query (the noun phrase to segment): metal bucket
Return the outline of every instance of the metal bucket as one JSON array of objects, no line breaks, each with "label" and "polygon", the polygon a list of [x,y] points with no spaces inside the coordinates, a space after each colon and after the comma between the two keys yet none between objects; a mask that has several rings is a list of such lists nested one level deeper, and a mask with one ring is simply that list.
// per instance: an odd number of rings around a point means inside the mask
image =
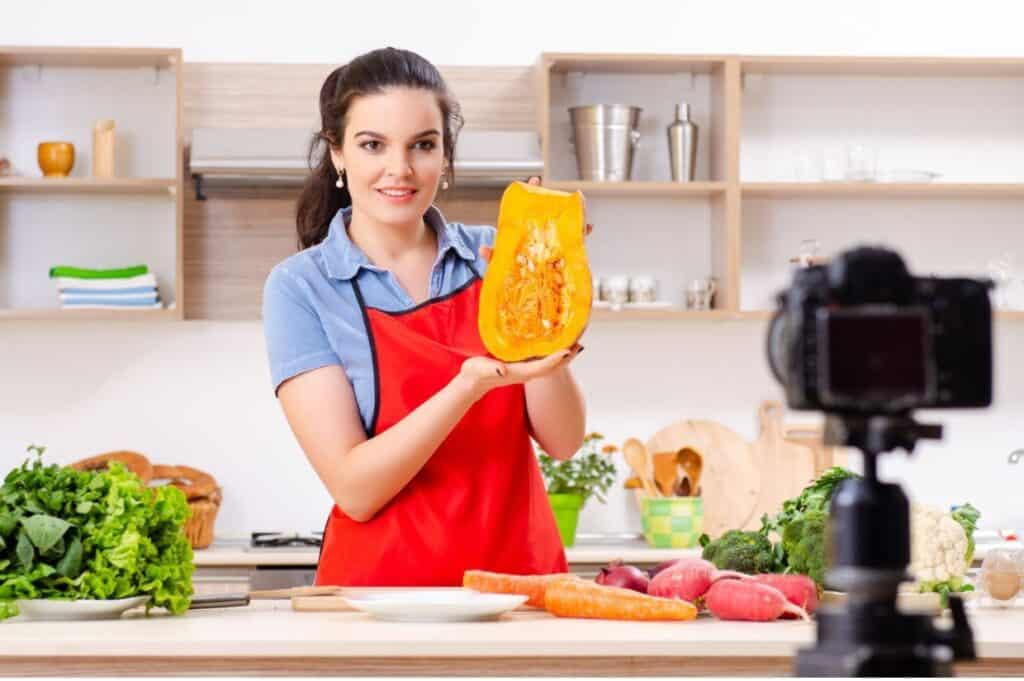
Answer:
[{"label": "metal bucket", "polygon": [[580,180],[591,181],[625,181],[631,178],[634,153],[640,135],[637,129],[641,108],[627,105],[605,105],[578,106],[569,108],[573,131],[572,142],[575,149]]}]

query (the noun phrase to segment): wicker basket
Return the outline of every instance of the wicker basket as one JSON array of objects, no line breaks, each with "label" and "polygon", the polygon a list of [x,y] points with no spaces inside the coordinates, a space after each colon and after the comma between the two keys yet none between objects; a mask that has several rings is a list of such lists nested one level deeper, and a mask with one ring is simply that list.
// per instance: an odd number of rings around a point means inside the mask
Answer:
[{"label": "wicker basket", "polygon": [[191,513],[184,526],[184,532],[191,544],[193,549],[200,549],[207,548],[213,542],[215,522],[221,503],[222,498],[221,489],[218,487],[214,494],[207,497],[189,501],[188,505]]},{"label": "wicker basket", "polygon": [[[70,465],[78,470],[100,470],[106,468],[110,461],[121,461],[147,485],[153,487],[168,484],[178,487],[186,494],[191,515],[186,521],[183,530],[195,550],[208,547],[213,542],[215,521],[222,501],[222,491],[210,474],[184,466],[168,466],[154,465],[143,455],[137,452],[125,450],[118,450],[86,458]],[[201,490],[188,484],[191,479],[202,479]],[[150,481],[165,480],[166,482],[154,484]]]}]

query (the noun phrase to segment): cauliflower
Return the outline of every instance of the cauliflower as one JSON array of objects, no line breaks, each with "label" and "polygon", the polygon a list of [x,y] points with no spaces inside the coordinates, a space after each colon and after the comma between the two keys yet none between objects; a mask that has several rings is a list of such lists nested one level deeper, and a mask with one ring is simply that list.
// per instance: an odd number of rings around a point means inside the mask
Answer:
[{"label": "cauliflower", "polygon": [[966,574],[968,566],[966,560],[968,541],[965,529],[948,514],[933,506],[913,504],[911,515],[911,564],[910,569],[917,581],[946,581],[953,577],[961,577]]},{"label": "cauliflower", "polygon": [[937,507],[913,503],[911,510],[911,560],[910,571],[916,580],[919,592],[940,592],[944,606],[949,592],[974,590],[972,586],[964,582],[969,564],[971,538],[964,526],[953,514],[944,512]]}]

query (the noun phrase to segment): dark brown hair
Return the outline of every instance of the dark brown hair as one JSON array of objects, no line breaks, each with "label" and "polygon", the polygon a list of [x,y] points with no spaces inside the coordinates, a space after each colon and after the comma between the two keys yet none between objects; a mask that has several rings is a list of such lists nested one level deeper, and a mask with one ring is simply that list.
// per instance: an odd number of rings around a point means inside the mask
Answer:
[{"label": "dark brown hair", "polygon": [[379,93],[390,87],[405,87],[435,92],[443,120],[443,151],[448,167],[446,172],[449,182],[454,183],[455,141],[463,122],[459,106],[436,67],[427,60],[411,51],[388,47],[365,53],[333,71],[322,84],[319,99],[321,128],[313,137],[308,154],[308,160],[311,172],[305,183],[297,203],[297,231],[299,248],[303,249],[321,242],[327,235],[330,222],[339,209],[352,205],[348,187],[340,188],[336,186],[338,175],[330,156],[330,145],[339,145],[343,142],[347,113],[354,100],[361,96]]}]

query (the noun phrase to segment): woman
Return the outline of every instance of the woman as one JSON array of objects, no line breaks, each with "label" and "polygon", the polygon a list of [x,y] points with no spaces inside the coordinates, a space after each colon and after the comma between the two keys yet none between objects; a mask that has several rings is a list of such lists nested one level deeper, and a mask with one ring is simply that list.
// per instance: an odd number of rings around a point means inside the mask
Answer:
[{"label": "woman", "polygon": [[568,368],[581,346],[533,361],[505,364],[487,355],[476,328],[480,285],[496,230],[447,222],[433,203],[437,190],[448,186],[461,116],[436,67],[412,52],[390,48],[364,54],[329,74],[320,92],[321,128],[310,156],[322,142],[325,150],[299,199],[296,221],[301,251],[278,264],[269,275],[264,289],[263,318],[274,387],[292,431],[335,502],[327,521],[315,583],[323,585],[459,585],[467,568],[533,575],[567,570],[565,557],[530,440],[531,434],[552,457],[570,458],[580,446],[586,425],[583,398]]}]

